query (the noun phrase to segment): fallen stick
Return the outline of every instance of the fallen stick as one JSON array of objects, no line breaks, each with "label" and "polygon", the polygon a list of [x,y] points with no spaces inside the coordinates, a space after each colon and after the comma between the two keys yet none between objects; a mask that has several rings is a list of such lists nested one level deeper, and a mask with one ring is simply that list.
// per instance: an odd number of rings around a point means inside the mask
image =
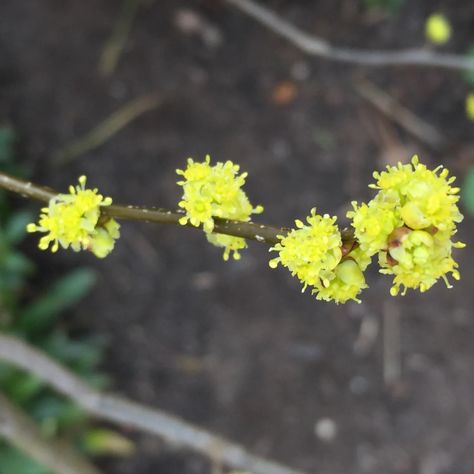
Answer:
[{"label": "fallen stick", "polygon": [[112,395],[102,393],[92,388],[71,372],[39,350],[14,337],[0,334],[0,359],[39,377],[56,390],[74,401],[85,410],[100,419],[141,430],[159,436],[169,443],[198,452],[212,458],[218,457],[222,463],[232,468],[248,471],[254,474],[305,474],[305,473],[249,453],[244,447],[201,428],[192,425],[176,417],[158,409],[152,408]]}]

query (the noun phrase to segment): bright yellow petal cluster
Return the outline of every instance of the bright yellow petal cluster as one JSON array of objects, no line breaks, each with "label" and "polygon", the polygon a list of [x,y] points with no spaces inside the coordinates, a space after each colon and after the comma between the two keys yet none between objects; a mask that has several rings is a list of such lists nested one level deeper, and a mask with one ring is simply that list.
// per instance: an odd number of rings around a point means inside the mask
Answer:
[{"label": "bright yellow petal cluster", "polygon": [[456,225],[464,219],[457,206],[459,188],[452,187],[455,177],[448,177],[449,171],[441,166],[432,171],[418,161],[418,157],[414,156],[410,164],[387,167],[387,171],[373,173],[377,183],[370,186],[379,191],[376,197],[367,204],[352,203],[354,209],[347,214],[353,221],[354,232],[361,250],[369,257],[378,252],[382,273],[394,275],[394,284],[391,290],[392,294],[398,294],[400,287],[411,288],[427,291],[440,277],[446,281],[446,274],[451,273],[455,279],[459,279],[457,265],[451,257],[452,248],[464,245],[452,242],[451,238],[457,232]]},{"label": "bright yellow petal cluster", "polygon": [[401,225],[401,219],[396,210],[399,203],[398,193],[394,191],[388,190],[379,194],[367,204],[363,203],[359,206],[356,201],[352,201],[353,211],[348,211],[347,216],[353,220],[354,233],[356,238],[363,253],[370,257],[375,254],[380,250],[386,248],[387,242],[387,238],[395,228]]},{"label": "bright yellow petal cluster", "polygon": [[441,165],[434,170],[428,170],[426,166],[420,163],[416,154],[410,164],[403,165],[399,163],[397,167],[387,167],[387,171],[381,173],[375,172],[374,177],[377,181],[375,185],[370,185],[375,189],[379,189],[385,193],[392,190],[397,192],[400,201],[397,210],[405,224],[410,228],[418,230],[433,226],[442,231],[449,231],[452,235],[455,231],[457,223],[461,222],[463,218],[457,206],[459,189],[451,186],[456,178],[448,177],[449,171]]},{"label": "bright yellow petal cluster", "polygon": [[180,224],[185,225],[189,222],[196,227],[202,225],[209,242],[224,249],[224,259],[228,260],[231,251],[235,260],[240,258],[239,250],[246,248],[246,241],[242,238],[213,233],[215,217],[240,221],[249,221],[251,214],[264,212],[262,206],[253,207],[242,188],[248,173],[239,173],[240,167],[229,161],[223,163],[219,162],[214,165],[210,165],[210,157],[206,156],[205,162],[195,162],[189,157],[185,171],[177,169],[177,173],[185,178],[177,183],[183,187],[183,196],[178,205],[187,212],[180,220]]},{"label": "bright yellow petal cluster", "polygon": [[86,176],[80,176],[78,186],[69,186],[69,194],[59,194],[50,200],[48,207],[43,208],[38,224],[30,223],[27,227],[27,232],[38,232],[47,233],[39,240],[39,249],[46,250],[51,246],[51,251],[56,252],[60,246],[66,249],[70,247],[75,251],[84,250],[91,250],[97,257],[102,258],[109,254],[113,248],[115,241],[119,236],[119,224],[113,219],[101,221],[100,206],[109,206],[113,202],[109,196],[105,198],[99,194],[97,189],[86,189]]},{"label": "bright yellow petal cluster", "polygon": [[312,292],[318,300],[332,301],[333,300],[339,303],[344,303],[350,300],[354,300],[359,303],[361,302],[357,297],[361,290],[367,287],[362,270],[357,261],[352,258],[348,258],[341,261],[336,267],[330,279],[326,282],[317,286]]},{"label": "bright yellow petal cluster", "polygon": [[418,289],[422,292],[427,291],[440,277],[444,280],[447,286],[451,287],[446,276],[449,272],[455,280],[459,280],[460,276],[457,269],[458,265],[451,256],[452,247],[462,248],[464,244],[451,242],[449,235],[440,231],[433,234],[425,230],[411,230],[407,228],[399,228],[389,243],[388,252],[380,252],[379,261],[382,273],[394,275],[393,285],[391,289],[391,295],[397,295],[403,286],[403,295],[408,288]]},{"label": "bright yellow petal cluster", "polygon": [[270,267],[276,268],[279,263],[284,266],[303,283],[303,291],[309,286],[313,287],[312,292],[317,299],[329,301],[333,300],[339,303],[343,303],[350,299],[358,301],[356,297],[362,288],[366,287],[362,272],[356,261],[352,259],[343,260],[341,234],[335,222],[337,218],[327,215],[321,216],[316,214],[316,209],[312,208],[310,216],[306,219],[308,226],[300,220],[295,221],[296,227],[283,236],[279,236],[280,240],[271,250],[279,252],[279,256],[269,262]]},{"label": "bright yellow petal cluster", "polygon": [[427,39],[432,43],[440,45],[445,43],[450,40],[451,34],[451,26],[449,20],[442,14],[438,13],[434,13],[429,16],[426,21],[425,26],[425,34]]}]

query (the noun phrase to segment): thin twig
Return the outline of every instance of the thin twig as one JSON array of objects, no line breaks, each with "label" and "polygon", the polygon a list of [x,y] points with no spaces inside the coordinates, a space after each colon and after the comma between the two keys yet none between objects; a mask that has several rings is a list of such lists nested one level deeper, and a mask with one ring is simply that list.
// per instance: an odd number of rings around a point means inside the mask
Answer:
[{"label": "thin twig", "polygon": [[[286,234],[288,229],[250,222],[233,221],[214,217],[215,222],[214,233],[230,235],[273,245],[281,241],[277,236]],[[180,225],[179,220],[184,216],[183,211],[174,211],[157,208],[148,208],[129,205],[113,205],[102,207],[102,213],[106,216],[124,220],[141,221],[152,223]],[[45,202],[59,194],[49,188],[45,188],[24,180],[0,172],[0,187],[19,194],[26,197]],[[349,242],[353,240],[352,231],[344,229],[342,233],[343,242]],[[188,222],[187,227],[202,230],[202,226],[196,227]]]},{"label": "thin twig", "polygon": [[2,437],[21,451],[42,465],[58,474],[100,474],[99,470],[76,452],[70,445],[64,442],[45,438],[40,432],[34,421],[25,413],[10,402],[7,397],[0,393],[0,437]]},{"label": "thin twig", "polygon": [[123,51],[130,33],[131,28],[141,2],[141,0],[123,0],[120,12],[115,24],[111,35],[104,46],[99,63],[99,72],[102,77],[107,77],[113,74]]},{"label": "thin twig", "polygon": [[378,50],[370,51],[359,49],[336,47],[323,38],[306,33],[279,16],[273,11],[251,0],[225,0],[275,33],[285,38],[309,55],[325,58],[329,60],[372,66],[404,66],[408,65],[419,66],[426,66],[450,69],[467,70],[474,70],[474,59],[464,55],[438,53],[427,49],[412,49],[388,51],[382,51]]},{"label": "thin twig", "polygon": [[392,97],[369,81],[364,80],[355,84],[355,89],[358,94],[369,102],[380,111],[417,138],[428,145],[432,148],[437,149],[444,144],[446,140],[437,129],[430,124],[420,118],[408,109],[403,106]]},{"label": "thin twig", "polygon": [[64,148],[53,154],[52,159],[52,163],[56,165],[63,165],[100,146],[108,140],[131,122],[139,117],[146,112],[153,110],[162,103],[162,98],[157,94],[150,94],[132,100],[115,112],[84,136],[75,140]]},{"label": "thin twig", "polygon": [[249,471],[255,474],[305,474],[299,471],[249,453],[244,447],[205,430],[192,425],[158,409],[151,408],[111,395],[100,393],[85,383],[81,379],[37,349],[14,337],[0,334],[0,359],[37,376],[56,390],[74,401],[85,410],[101,419],[138,429],[156,435],[177,446],[193,450],[207,456],[213,456],[215,452],[219,452],[220,459],[229,467]]}]

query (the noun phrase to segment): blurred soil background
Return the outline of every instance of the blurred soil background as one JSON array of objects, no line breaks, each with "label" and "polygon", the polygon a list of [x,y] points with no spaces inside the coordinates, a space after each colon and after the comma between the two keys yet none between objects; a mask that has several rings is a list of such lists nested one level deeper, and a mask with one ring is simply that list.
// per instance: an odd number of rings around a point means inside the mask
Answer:
[{"label": "blurred soil background", "polygon": [[[34,180],[64,191],[81,174],[117,202],[174,208],[180,196],[175,169],[185,166],[186,157],[202,159],[208,152],[215,161],[231,159],[249,173],[247,190],[252,202],[266,206],[261,221],[290,227],[294,218],[306,216],[312,207],[344,218],[352,200],[369,200],[372,171],[419,154],[428,165],[445,164],[461,181],[474,160],[473,125],[464,115],[464,100],[469,88],[460,73],[420,67],[368,68],[313,59],[219,0],[160,0],[144,2],[138,10],[116,69],[108,78],[98,73],[99,60],[122,7],[118,0],[2,0],[0,7],[0,119],[19,131],[22,162],[32,168]],[[251,242],[239,262],[223,262],[220,250],[209,245],[199,231],[125,222],[115,251],[103,262],[83,253],[60,252],[55,256],[37,250],[34,236],[27,243],[43,274],[37,284],[85,262],[97,271],[100,283],[66,320],[78,333],[91,332],[109,338],[106,369],[114,381],[113,390],[137,401],[156,406],[244,444],[250,450],[315,474],[472,474],[474,470],[474,259],[472,251],[473,217],[466,217],[458,237],[470,246],[458,254],[463,279],[448,291],[441,281],[429,293],[390,298],[390,282],[372,270],[362,304],[337,305],[318,302],[283,270],[269,270],[267,246]],[[396,15],[383,14],[355,0],[264,1],[292,23],[341,45],[388,49],[424,45],[424,19],[437,9],[453,22],[453,39],[441,49],[464,52],[474,40],[474,3],[466,0],[405,2]],[[155,438],[129,431],[137,446],[137,455],[128,459],[103,461],[102,468],[109,474],[210,474],[212,467],[207,459],[168,447]],[[151,94],[161,102],[101,145],[76,158],[58,164],[57,151],[81,137],[129,101]],[[373,84],[432,126],[442,138],[442,143],[430,143],[395,123],[360,95]]]}]

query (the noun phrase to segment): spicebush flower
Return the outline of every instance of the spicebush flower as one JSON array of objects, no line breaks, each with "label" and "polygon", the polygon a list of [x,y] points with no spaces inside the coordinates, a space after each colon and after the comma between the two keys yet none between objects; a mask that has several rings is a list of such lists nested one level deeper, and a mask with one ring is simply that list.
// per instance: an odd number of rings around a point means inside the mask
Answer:
[{"label": "spicebush flower", "polygon": [[353,300],[359,303],[361,302],[357,297],[361,290],[367,287],[366,281],[361,268],[356,260],[352,258],[344,258],[336,267],[330,278],[317,284],[315,288],[312,292],[318,300],[333,301],[337,303],[344,303],[349,300]]},{"label": "spicebush flower", "polygon": [[48,207],[42,208],[38,224],[30,223],[27,227],[27,232],[39,232],[47,234],[40,238],[38,247],[42,250],[46,250],[51,246],[51,251],[56,252],[60,246],[66,249],[70,247],[75,251],[86,250],[92,251],[97,257],[102,258],[109,254],[113,248],[115,241],[119,236],[119,225],[114,219],[107,219],[99,224],[100,212],[100,207],[111,205],[112,199],[98,194],[98,189],[85,189],[87,178],[81,175],[78,186],[69,186],[69,194],[58,194],[49,201]]},{"label": "spicebush flower", "polygon": [[296,229],[292,229],[286,236],[279,236],[280,242],[269,250],[278,252],[279,256],[269,261],[270,268],[275,268],[280,264],[288,268],[292,275],[297,277],[304,285],[303,292],[308,285],[314,286],[322,279],[328,281],[326,276],[332,274],[335,268],[342,258],[342,253],[341,249],[342,243],[340,231],[335,223],[337,217],[331,217],[326,214],[322,216],[316,214],[316,208],[312,208],[310,216],[306,218],[308,225],[304,224],[300,219],[295,220]]},{"label": "spicebush flower", "polygon": [[393,296],[399,293],[400,287],[404,287],[403,296],[408,288],[419,289],[422,293],[434,285],[439,278],[443,279],[447,287],[451,288],[447,278],[448,272],[456,280],[460,279],[458,265],[451,256],[452,248],[461,248],[465,245],[459,242],[453,243],[447,233],[437,232],[433,235],[429,232],[422,230],[411,230],[401,228],[399,232],[400,236],[395,236],[390,243],[388,252],[378,254],[381,268],[381,273],[394,275],[393,285],[390,291]]},{"label": "spicebush flower", "polygon": [[404,222],[410,228],[419,230],[433,226],[440,230],[454,232],[457,224],[462,221],[463,217],[456,204],[459,200],[459,188],[451,186],[456,178],[448,177],[449,171],[441,165],[434,170],[428,170],[426,166],[420,163],[416,154],[412,159],[410,164],[387,167],[387,171],[375,172],[373,175],[377,182],[369,187],[386,192],[394,190],[397,194],[399,199],[397,211]]},{"label": "spicebush flower", "polygon": [[295,220],[296,229],[292,229],[286,236],[279,236],[280,240],[271,250],[278,252],[279,256],[269,261],[270,268],[275,268],[280,264],[288,268],[292,275],[297,277],[303,283],[303,291],[309,286],[313,287],[312,293],[316,295],[316,298],[328,301],[344,302],[355,297],[366,284],[363,275],[355,261],[349,259],[342,261],[342,241],[340,231],[335,223],[336,217],[316,215],[316,208],[312,208],[310,216],[306,217],[307,225],[300,220]]},{"label": "spicebush flower", "polygon": [[176,170],[177,174],[183,176],[183,180],[178,181],[179,185],[183,187],[183,196],[178,205],[187,213],[179,220],[180,224],[184,225],[189,222],[196,227],[202,225],[209,242],[224,249],[223,257],[226,261],[232,251],[234,259],[240,259],[239,251],[247,246],[245,239],[226,235],[213,233],[215,217],[239,221],[249,221],[251,214],[257,214],[263,212],[263,206],[253,207],[242,188],[248,173],[239,173],[240,167],[229,161],[223,163],[219,162],[214,165],[210,165],[210,158],[208,154],[204,162],[195,162],[189,157],[185,170]]},{"label": "spicebush flower", "polygon": [[353,220],[354,234],[358,241],[360,250],[369,257],[375,254],[380,250],[386,248],[388,237],[394,229],[402,223],[400,216],[396,211],[399,201],[399,195],[394,191],[388,190],[379,194],[367,204],[363,203],[359,206],[356,201],[352,201],[353,211],[348,211],[347,216]]},{"label": "spicebush flower", "polygon": [[450,288],[446,275],[450,273],[454,279],[459,279],[458,266],[451,256],[452,248],[462,248],[464,244],[450,240],[457,231],[457,225],[464,218],[457,207],[459,188],[453,187],[454,177],[448,177],[449,171],[441,166],[429,171],[414,155],[410,164],[392,166],[388,166],[386,171],[373,173],[376,183],[369,186],[378,190],[377,196],[367,204],[352,203],[354,209],[346,214],[353,219],[352,225],[361,250],[368,256],[378,253],[381,273],[395,275],[391,295],[399,294],[400,287],[404,287],[403,295],[409,287],[425,292],[441,277]]},{"label": "spicebush flower", "polygon": [[208,241],[215,246],[224,248],[223,258],[226,262],[229,258],[232,251],[234,260],[240,260],[241,256],[239,250],[247,248],[246,239],[223,234],[211,233],[206,233],[206,237]]}]

